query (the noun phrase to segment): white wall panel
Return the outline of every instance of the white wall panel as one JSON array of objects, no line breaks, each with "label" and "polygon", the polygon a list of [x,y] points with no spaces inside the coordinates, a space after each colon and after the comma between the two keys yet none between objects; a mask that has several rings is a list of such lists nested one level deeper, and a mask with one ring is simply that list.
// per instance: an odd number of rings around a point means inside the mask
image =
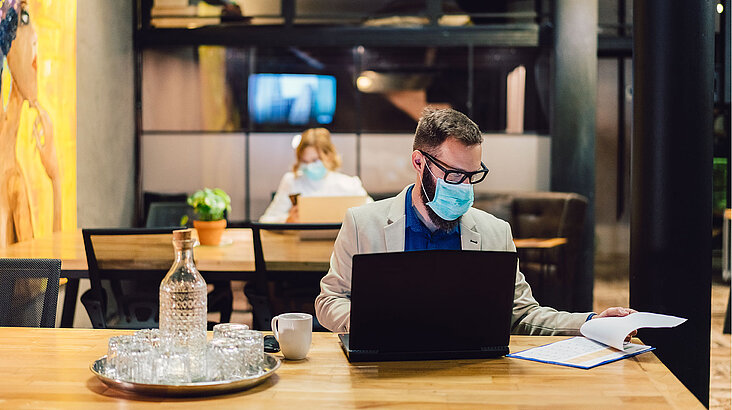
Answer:
[{"label": "white wall panel", "polygon": [[231,219],[240,220],[245,218],[244,202],[245,198],[245,169],[245,141],[244,134],[146,134],[141,137],[142,183],[143,191],[171,193],[185,192],[189,194],[204,187],[218,187],[225,190],[232,198],[232,208]]},{"label": "white wall panel", "polygon": [[411,159],[413,135],[409,134],[370,134],[361,136],[361,159],[362,181],[367,192],[378,193],[397,192],[402,190],[407,185],[414,181],[416,174],[411,165]]},{"label": "white wall panel", "polygon": [[[549,191],[550,175],[550,140],[547,136],[529,135],[517,135],[489,134],[484,136],[483,151],[483,161],[491,171],[486,180],[476,186],[476,192],[507,191]],[[413,135],[409,134],[369,134],[361,137],[362,179],[368,192],[392,192],[399,191],[405,186],[414,182],[416,175],[410,163]]]},{"label": "white wall panel", "polygon": [[551,141],[549,137],[534,135],[518,135],[488,134],[484,136],[483,149],[483,161],[490,170],[486,180],[476,186],[476,191],[480,192],[501,191],[548,191],[550,184],[550,155]]},{"label": "white wall panel", "polygon": [[[245,134],[219,134],[147,134],[142,137],[142,151],[143,191],[168,192],[183,192],[190,193],[205,186],[222,188],[232,196],[232,220],[245,220]],[[544,191],[549,189],[549,163],[550,139],[544,136],[528,135],[499,135],[485,135],[483,146],[483,160],[491,171],[486,180],[476,186],[476,192],[507,191]],[[361,136],[361,178],[367,191],[371,193],[383,193],[396,192],[414,181],[415,174],[410,164],[413,136],[409,134],[370,134]],[[290,170],[295,159],[291,141],[295,133],[251,133],[250,138],[250,193],[251,219],[258,219],[267,207],[284,173]],[[332,134],[333,141],[343,160],[342,173],[356,175],[356,136],[352,134]]]}]

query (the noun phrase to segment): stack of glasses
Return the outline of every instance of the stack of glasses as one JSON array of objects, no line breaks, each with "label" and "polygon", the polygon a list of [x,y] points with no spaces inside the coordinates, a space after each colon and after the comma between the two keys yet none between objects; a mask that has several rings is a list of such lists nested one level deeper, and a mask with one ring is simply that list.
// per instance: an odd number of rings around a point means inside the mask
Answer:
[{"label": "stack of glasses", "polygon": [[[263,373],[264,357],[262,333],[251,330],[246,325],[230,323],[225,323],[214,326],[214,338],[207,343],[205,357],[192,357],[188,350],[161,338],[159,329],[145,329],[137,331],[134,335],[114,336],[109,339],[105,375],[110,378],[136,383],[176,385],[202,381],[231,381],[259,376]],[[192,361],[203,362],[206,370],[206,380],[193,380],[190,371]]]}]

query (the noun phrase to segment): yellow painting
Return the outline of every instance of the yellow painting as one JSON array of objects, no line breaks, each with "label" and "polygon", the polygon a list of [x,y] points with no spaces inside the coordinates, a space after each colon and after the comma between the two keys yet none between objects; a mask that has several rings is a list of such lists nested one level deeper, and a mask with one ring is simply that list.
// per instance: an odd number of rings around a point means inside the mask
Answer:
[{"label": "yellow painting", "polygon": [[19,241],[32,239],[55,231],[76,229],[76,2],[67,0],[0,0],[0,51],[3,61],[0,88],[3,97],[0,106],[0,247]]}]

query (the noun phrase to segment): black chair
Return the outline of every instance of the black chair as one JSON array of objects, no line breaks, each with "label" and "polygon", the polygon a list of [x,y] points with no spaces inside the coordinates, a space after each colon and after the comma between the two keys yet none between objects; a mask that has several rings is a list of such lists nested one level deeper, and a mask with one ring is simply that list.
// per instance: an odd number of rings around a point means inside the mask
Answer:
[{"label": "black chair", "polygon": [[57,259],[10,259],[0,258],[0,326],[39,327],[54,328],[55,324],[61,266],[61,261]]},{"label": "black chair", "polygon": [[[174,249],[172,243],[172,231],[179,228],[132,228],[86,229],[82,230],[91,288],[82,295],[81,300],[88,313],[94,328],[137,329],[158,327],[159,319],[159,286],[162,279],[172,265],[174,258]],[[135,249],[145,250],[145,257],[134,257]]]},{"label": "black chair", "polygon": [[279,231],[280,233],[298,231],[333,231],[333,235],[341,227],[341,223],[307,224],[274,224],[252,222],[248,226],[252,229],[255,264],[255,280],[249,282],[245,285],[244,292],[252,306],[253,320],[253,328],[259,330],[271,330],[271,320],[273,316],[283,313],[296,311],[313,314],[313,331],[327,331],[316,320],[314,306],[315,297],[320,293],[320,280],[328,271],[290,271],[268,269],[262,242],[262,231]]},{"label": "black chair", "polygon": [[[192,227],[192,222],[194,218],[193,208],[184,201],[182,202],[154,202],[149,205],[149,211],[147,215],[146,228],[157,228],[179,226],[184,215],[189,217],[185,227]],[[229,322],[233,311],[233,293],[230,281],[211,281],[207,283],[214,285],[212,291],[208,293],[208,303],[207,301],[208,312],[220,312],[220,322]]]},{"label": "black chair", "polygon": [[[159,289],[160,283],[172,265],[174,258],[174,249],[172,243],[172,231],[179,227],[166,228],[132,228],[82,229],[91,288],[82,295],[81,300],[86,309],[94,328],[140,329],[145,328],[157,328],[159,324]],[[221,322],[230,321],[231,310],[217,308],[221,313]],[[212,299],[210,292],[207,304],[217,310],[216,305],[217,301]],[[129,254],[138,251],[144,249],[144,255],[137,257]],[[234,297],[229,287],[228,307]],[[217,322],[209,322],[208,326],[210,330]]]},{"label": "black chair", "polygon": [[[137,222],[139,226],[143,226],[147,220],[150,207],[152,203],[161,202],[186,202],[188,195],[187,193],[173,193],[151,192],[147,191],[143,193],[143,211]],[[175,226],[180,225],[176,221]]]},{"label": "black chair", "polygon": [[[164,227],[181,226],[191,227],[194,217],[193,208],[185,202],[153,202],[150,205],[146,220],[146,228]],[[188,223],[180,224],[184,216],[188,216]]]}]

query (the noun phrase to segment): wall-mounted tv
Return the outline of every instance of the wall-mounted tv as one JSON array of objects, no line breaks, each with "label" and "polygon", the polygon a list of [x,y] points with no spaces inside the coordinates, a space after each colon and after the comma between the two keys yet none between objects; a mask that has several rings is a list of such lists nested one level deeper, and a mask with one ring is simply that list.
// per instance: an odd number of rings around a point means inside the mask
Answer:
[{"label": "wall-mounted tv", "polygon": [[326,75],[302,74],[251,74],[248,79],[248,109],[250,117],[255,124],[309,125],[314,124],[330,124],[333,119],[336,101],[336,81],[334,76]]}]

